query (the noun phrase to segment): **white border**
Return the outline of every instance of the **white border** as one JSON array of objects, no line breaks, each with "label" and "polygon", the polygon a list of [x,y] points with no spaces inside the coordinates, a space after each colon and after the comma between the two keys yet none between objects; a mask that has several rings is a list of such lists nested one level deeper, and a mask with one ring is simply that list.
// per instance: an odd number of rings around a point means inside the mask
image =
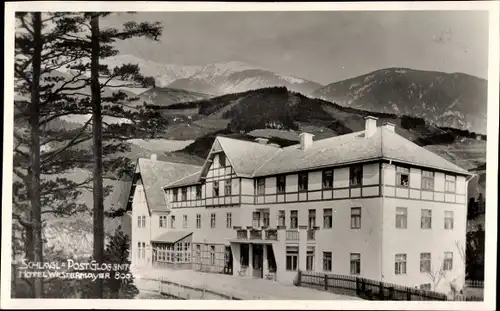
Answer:
[{"label": "white border", "polygon": [[[5,32],[4,67],[5,77],[13,77],[14,33],[14,11],[21,11],[162,11],[318,11],[341,10],[345,11],[452,10],[489,10],[489,53],[487,129],[487,176],[486,191],[487,195],[486,242],[485,262],[486,266],[484,302],[405,302],[361,301],[268,301],[193,301],[165,300],[76,300],[74,304],[70,299],[18,299],[14,300],[10,298],[10,266],[12,210],[11,202],[12,188],[12,152],[3,152],[2,227],[1,308],[25,308],[42,309],[47,308],[64,309],[70,306],[75,309],[94,308],[120,309],[125,308],[146,309],[166,309],[164,307],[182,309],[305,309],[363,309],[380,310],[395,309],[418,310],[426,309],[443,310],[477,310],[494,309],[496,301],[496,286],[497,208],[498,198],[497,193],[498,151],[499,79],[499,36],[499,9],[500,3],[496,1],[444,2],[378,2],[320,3],[316,2],[304,3],[277,3],[167,2],[87,2],[65,1],[46,1],[42,2],[11,2],[5,4]],[[13,105],[4,104],[4,125],[3,150],[11,150],[13,142],[12,135]],[[4,78],[4,103],[13,103],[13,79]]]}]

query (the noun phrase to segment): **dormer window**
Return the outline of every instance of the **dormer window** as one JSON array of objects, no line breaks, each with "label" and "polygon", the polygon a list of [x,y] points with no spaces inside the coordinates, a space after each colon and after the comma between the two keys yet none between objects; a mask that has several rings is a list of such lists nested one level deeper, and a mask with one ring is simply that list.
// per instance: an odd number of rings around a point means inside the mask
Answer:
[{"label": "dormer window", "polygon": [[409,187],[409,179],[410,173],[409,168],[401,167],[397,167],[396,170],[397,186],[404,187]]},{"label": "dormer window", "polygon": [[332,189],[333,187],[333,169],[326,169],[328,170],[323,170],[322,179],[322,185],[323,189]]},{"label": "dormer window", "polygon": [[257,195],[264,195],[265,193],[265,178],[258,178],[256,182],[256,189]]},{"label": "dormer window", "polygon": [[286,177],[285,175],[281,175],[277,177],[277,193],[285,193],[286,189]]},{"label": "dormer window", "polygon": [[172,189],[173,195],[173,202],[177,202],[178,200],[178,190],[179,189],[176,188]]},{"label": "dormer window", "polygon": [[196,199],[201,199],[202,197],[202,185],[196,185]]},{"label": "dormer window", "polygon": [[363,172],[362,165],[355,165],[350,167],[350,186],[360,186],[362,181]]},{"label": "dormer window", "polygon": [[298,190],[301,191],[307,191],[308,189],[308,173],[300,173],[298,176]]},{"label": "dormer window", "polygon": [[187,201],[187,187],[183,187],[182,190],[182,201]]}]

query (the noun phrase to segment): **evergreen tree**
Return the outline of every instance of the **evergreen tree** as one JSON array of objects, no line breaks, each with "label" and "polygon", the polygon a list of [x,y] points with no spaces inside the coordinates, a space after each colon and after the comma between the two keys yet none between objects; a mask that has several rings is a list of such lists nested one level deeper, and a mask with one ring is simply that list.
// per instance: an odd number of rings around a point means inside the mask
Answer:
[{"label": "evergreen tree", "polygon": [[[92,111],[91,95],[96,92],[95,82],[93,93],[88,75],[91,70],[91,42],[90,27],[91,13],[41,13],[42,45],[39,96],[30,93],[33,83],[33,51],[35,46],[33,13],[21,13],[17,15],[15,79],[14,154],[13,208],[13,258],[23,254],[30,260],[34,260],[35,243],[33,231],[35,227],[30,219],[33,215],[30,175],[33,158],[29,148],[37,149],[30,139],[35,131],[30,125],[32,99],[39,98],[39,116],[38,129],[40,160],[40,213],[43,217],[42,222],[49,217],[72,217],[88,211],[87,204],[76,201],[84,189],[93,189],[89,185],[93,178],[89,177],[79,181],[64,177],[64,173],[77,168],[92,169],[94,155],[91,148],[93,118],[89,118],[84,124],[73,127],[59,126],[63,116],[88,116]],[[100,102],[102,131],[102,164],[103,178],[120,178],[132,173],[133,162],[122,154],[130,150],[127,140],[134,138],[151,138],[162,132],[167,124],[158,112],[139,105],[129,106],[135,100],[123,92],[113,90],[125,86],[136,87],[144,80],[137,65],[126,64],[112,69],[99,65],[98,90],[102,94]],[[119,53],[113,47],[114,40],[122,40],[137,36],[157,37],[162,33],[159,24],[137,23],[125,23],[123,30],[107,29],[99,31],[98,38],[100,42],[98,57],[102,59]],[[103,188],[99,197],[103,197],[110,193],[110,188]],[[112,118],[122,120],[121,124],[109,122]],[[103,232],[98,235],[103,248],[104,239]],[[24,243],[25,249],[19,249]],[[122,83],[109,83],[118,81]]]}]

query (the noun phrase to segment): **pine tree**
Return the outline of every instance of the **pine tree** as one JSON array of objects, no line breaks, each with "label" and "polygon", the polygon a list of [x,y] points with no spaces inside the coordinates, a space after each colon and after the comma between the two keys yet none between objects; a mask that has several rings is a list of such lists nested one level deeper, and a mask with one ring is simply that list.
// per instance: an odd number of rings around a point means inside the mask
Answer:
[{"label": "pine tree", "polygon": [[[42,47],[39,95],[34,96],[25,90],[32,90],[34,33],[29,17],[34,13],[21,13],[17,16],[18,26],[16,33],[16,61],[15,65],[16,89],[14,131],[14,145],[13,217],[16,221],[13,227],[13,257],[23,252],[28,259],[33,261],[35,244],[31,219],[32,211],[29,170],[32,159],[30,152],[30,138],[33,132],[29,125],[32,98],[39,97],[40,118],[38,124],[40,143],[40,203],[42,216],[71,217],[88,211],[87,205],[76,201],[84,189],[90,189],[91,177],[78,181],[64,177],[64,173],[76,168],[89,169],[94,166],[92,149],[88,148],[92,138],[92,117],[83,124],[68,129],[61,118],[65,116],[88,115],[92,112],[90,80],[88,76],[91,64],[85,61],[91,58],[90,15],[82,13],[43,13],[41,23],[43,43]],[[101,95],[102,135],[103,178],[120,178],[132,173],[134,163],[124,155],[130,148],[126,140],[134,138],[150,138],[162,132],[167,124],[158,112],[138,105],[130,106],[135,100],[122,92],[110,92],[123,86],[134,86],[144,81],[137,65],[127,64],[111,70],[100,64],[99,88]],[[162,33],[158,23],[126,23],[123,31],[107,28],[99,33],[100,46],[99,55],[101,59],[118,54],[111,44],[115,41],[143,35],[157,37]],[[128,122],[111,123],[105,118],[117,118]],[[99,197],[105,197],[111,190],[105,187]],[[108,83],[116,79],[123,81],[121,85]],[[25,250],[14,247],[25,244]]]}]

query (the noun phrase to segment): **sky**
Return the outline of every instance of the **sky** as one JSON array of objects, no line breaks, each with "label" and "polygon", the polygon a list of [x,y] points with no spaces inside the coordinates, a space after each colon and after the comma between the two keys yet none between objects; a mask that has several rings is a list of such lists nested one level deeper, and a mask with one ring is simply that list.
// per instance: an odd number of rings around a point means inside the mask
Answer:
[{"label": "sky", "polygon": [[117,27],[127,21],[160,21],[164,27],[162,37],[158,43],[147,39],[135,39],[116,43],[121,52],[155,62],[180,65],[204,65],[217,62],[240,61],[269,69],[278,73],[290,75],[326,84],[357,76],[376,70],[389,67],[405,67],[414,69],[465,73],[487,79],[488,59],[488,13],[480,11],[346,11],[312,12],[143,12],[130,15],[123,13],[111,15],[101,22],[102,27],[110,26]]}]

